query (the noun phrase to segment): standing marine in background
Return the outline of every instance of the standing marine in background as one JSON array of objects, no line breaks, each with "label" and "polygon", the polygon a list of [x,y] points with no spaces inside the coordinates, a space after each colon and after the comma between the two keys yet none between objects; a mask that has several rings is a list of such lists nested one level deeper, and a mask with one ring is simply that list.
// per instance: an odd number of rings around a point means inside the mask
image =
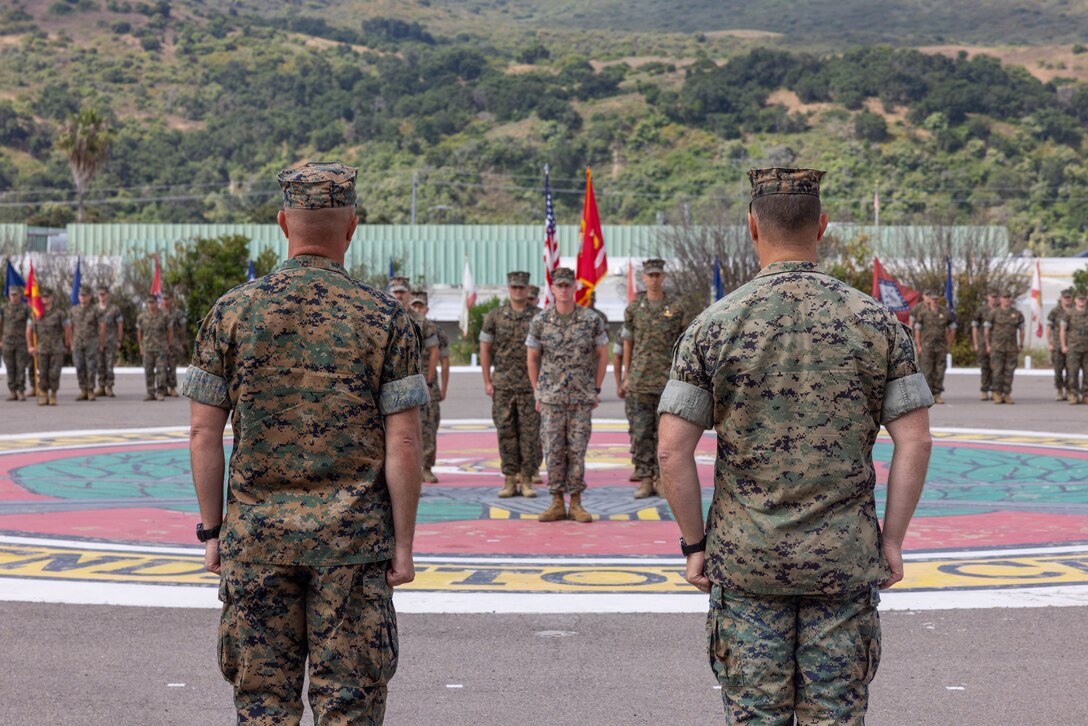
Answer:
[{"label": "standing marine in background", "polygon": [[411,293],[411,311],[416,320],[430,325],[436,338],[438,355],[438,361],[441,365],[441,380],[437,374],[427,382],[430,402],[424,409],[428,416],[422,420],[422,448],[423,456],[422,473],[423,481],[437,484],[438,480],[432,471],[436,461],[437,435],[441,417],[440,402],[444,399],[449,377],[449,340],[434,320],[426,318],[429,308],[428,294],[424,291],[418,290]]},{"label": "standing marine in background", "polygon": [[54,305],[53,289],[46,287],[40,291],[44,312],[41,318],[30,317],[26,331],[28,351],[37,360],[38,376],[38,406],[57,405],[56,395],[59,385],[68,336],[67,332],[70,322],[66,315]]},{"label": "standing marine in background", "polygon": [[1025,337],[1024,315],[1012,305],[1013,292],[1006,290],[1000,294],[1000,307],[993,311],[984,329],[987,350],[990,355],[993,372],[993,399],[996,404],[1014,404],[1011,394],[1014,372],[1018,363],[1018,356],[1024,345]]},{"label": "standing marine in background", "polygon": [[148,296],[146,309],[138,315],[136,324],[137,338],[144,368],[146,393],[144,401],[164,400],[167,392],[166,383],[166,370],[168,359],[168,351],[173,344],[173,323],[159,306],[157,296]]},{"label": "standing marine in background", "polygon": [[[534,440],[534,455],[533,474],[531,480],[533,484],[541,484],[543,480],[540,475],[540,469],[543,463],[543,450],[541,441],[538,435]],[[534,316],[543,311],[539,306],[539,300],[540,290],[539,286],[534,285],[530,285],[528,304]]]},{"label": "standing marine in background", "polygon": [[944,380],[948,355],[955,336],[956,325],[949,310],[935,291],[927,291],[925,296],[923,305],[915,310],[913,327],[920,368],[929,387],[935,404],[944,404],[940,394],[944,391]]},{"label": "standing marine in background", "polygon": [[30,357],[26,332],[31,316],[29,305],[23,300],[23,288],[13,285],[9,290],[7,302],[0,307],[0,348],[7,373],[9,395],[7,401],[26,400],[25,391]]},{"label": "standing marine in background", "polygon": [[95,400],[96,394],[94,389],[98,362],[103,352],[106,330],[98,306],[93,302],[91,292],[88,288],[82,287],[78,293],[79,305],[68,311],[71,323],[67,330],[68,338],[68,345],[72,352],[73,362],[76,370],[80,393],[76,401]]},{"label": "standing marine in background", "polygon": [[[421,315],[413,312],[411,301],[413,297],[406,277],[394,277],[390,287],[390,290],[406,310],[416,325],[422,342],[421,353],[426,360],[425,377],[429,392],[435,382],[439,357],[439,342],[436,325]],[[437,483],[437,478],[426,464],[429,440],[431,451],[434,446],[433,416],[430,407],[438,403],[434,399],[421,407],[420,416],[422,430],[421,469],[422,481],[426,483]]]},{"label": "standing marine in background", "polygon": [[1086,387],[1088,372],[1088,292],[1082,289],[1076,293],[1075,307],[1068,311],[1061,323],[1060,332],[1061,349],[1067,357],[1068,365],[1068,396],[1070,403],[1076,405],[1085,403]]},{"label": "standing marine in background", "polygon": [[992,291],[987,294],[986,304],[980,305],[971,323],[972,329],[972,349],[976,352],[981,375],[980,394],[980,400],[990,400],[993,388],[992,377],[991,359],[985,340],[985,328],[991,321],[993,312],[999,306],[999,295]]},{"label": "standing marine in background", "polygon": [[658,407],[662,391],[668,383],[674,345],[684,332],[686,326],[681,306],[664,293],[665,260],[654,258],[645,261],[642,268],[642,280],[647,292],[629,304],[625,310],[623,333],[623,358],[625,401],[627,405],[636,475],[641,483],[634,496],[641,499],[661,493],[657,455]]},{"label": "standing marine in background", "polygon": [[98,287],[97,292],[99,314],[105,325],[102,352],[98,360],[97,371],[97,388],[94,392],[96,396],[114,397],[113,389],[115,380],[114,368],[119,350],[124,337],[123,322],[123,316],[118,306],[111,301],[109,288],[103,285]]},{"label": "standing marine in background", "polygon": [[479,338],[481,367],[485,394],[492,398],[492,416],[496,427],[504,484],[498,495],[501,499],[519,495],[536,497],[532,484],[540,463],[536,453],[540,445],[540,416],[536,409],[527,366],[526,341],[531,323],[538,310],[528,304],[529,272],[515,271],[508,273],[508,301],[500,307],[488,312],[484,318]]},{"label": "standing marine in background", "polygon": [[185,351],[187,320],[184,312],[174,306],[174,299],[172,293],[164,292],[162,298],[162,309],[173,331],[173,339],[167,351],[167,359],[165,373],[165,395],[169,397],[178,397],[176,368],[185,359]]},{"label": "standing marine in background", "polygon": [[1062,323],[1066,318],[1072,307],[1073,301],[1073,287],[1062,290],[1059,302],[1048,314],[1047,319],[1046,335],[1048,348],[1054,373],[1054,384],[1057,391],[1056,400],[1061,401],[1067,399],[1071,387],[1068,382],[1066,354],[1060,341],[1060,334]]}]

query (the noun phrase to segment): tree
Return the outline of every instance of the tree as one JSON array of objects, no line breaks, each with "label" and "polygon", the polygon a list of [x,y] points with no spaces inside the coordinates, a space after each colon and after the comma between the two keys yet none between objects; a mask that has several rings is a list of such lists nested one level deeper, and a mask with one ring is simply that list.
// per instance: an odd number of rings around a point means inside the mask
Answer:
[{"label": "tree", "polygon": [[57,146],[67,157],[77,191],[78,207],[78,222],[84,221],[84,197],[91,181],[107,160],[113,133],[107,120],[94,108],[86,108],[69,117],[57,141]]}]

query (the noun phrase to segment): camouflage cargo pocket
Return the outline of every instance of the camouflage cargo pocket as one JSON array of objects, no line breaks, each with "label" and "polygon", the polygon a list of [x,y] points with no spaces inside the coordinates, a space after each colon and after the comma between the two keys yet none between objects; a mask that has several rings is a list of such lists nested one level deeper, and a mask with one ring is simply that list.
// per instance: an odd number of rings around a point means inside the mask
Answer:
[{"label": "camouflage cargo pocket", "polygon": [[715,585],[712,590],[707,621],[708,653],[710,665],[720,685],[742,685],[742,671],[736,658],[736,646],[734,642],[736,631],[736,623],[722,604],[720,587]]},{"label": "camouflage cargo pocket", "polygon": [[217,650],[219,667],[223,677],[229,682],[235,684],[238,676],[239,648],[239,619],[236,605],[231,597],[226,576],[221,576],[218,596],[223,605],[218,634],[218,641]]},{"label": "camouflage cargo pocket", "polygon": [[354,626],[355,633],[353,641],[358,644],[354,651],[357,671],[365,686],[378,686],[387,684],[397,670],[399,655],[399,642],[396,615],[392,600],[392,590],[385,578],[385,562],[359,566],[361,582],[357,587],[358,614]]}]

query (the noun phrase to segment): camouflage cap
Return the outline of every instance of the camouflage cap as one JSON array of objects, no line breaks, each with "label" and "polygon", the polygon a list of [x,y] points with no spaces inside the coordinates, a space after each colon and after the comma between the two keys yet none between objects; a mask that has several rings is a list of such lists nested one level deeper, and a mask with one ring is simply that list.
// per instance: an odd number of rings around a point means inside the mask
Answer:
[{"label": "camouflage cap", "polygon": [[530,285],[528,289],[529,289],[529,298],[538,298],[540,293],[540,287],[535,285]]},{"label": "camouflage cap", "polygon": [[508,285],[516,287],[524,287],[529,285],[530,273],[522,271],[513,271],[508,273],[507,277]]},{"label": "camouflage cap", "polygon": [[39,295],[42,297],[51,297],[55,294],[51,287],[44,286],[39,288]]},{"label": "camouflage cap", "polygon": [[152,294],[147,296],[147,302],[151,302],[158,303],[159,299],[157,295]]},{"label": "camouflage cap", "polygon": [[283,195],[283,209],[314,209],[354,207],[357,199],[355,188],[357,169],[338,162],[309,162],[293,169],[281,171],[277,176]]},{"label": "camouflage cap", "polygon": [[97,292],[100,293],[108,293],[110,292],[110,288],[106,285],[99,285],[97,288]]},{"label": "camouflage cap", "polygon": [[410,291],[409,278],[402,276],[396,276],[390,279],[389,288],[391,292],[406,292]]},{"label": "camouflage cap", "polygon": [[1062,297],[1072,297],[1075,293],[1075,289],[1071,287],[1064,289],[1060,293]]},{"label": "camouflage cap", "polygon": [[79,297],[90,297],[92,294],[91,290],[87,287],[83,287],[81,286],[78,293]]},{"label": "camouflage cap", "polygon": [[1075,290],[1074,297],[1079,299],[1083,299],[1088,298],[1088,289],[1083,288]]},{"label": "camouflage cap", "polygon": [[575,281],[575,272],[570,268],[564,267],[560,267],[552,272],[552,280],[553,284],[559,284],[560,282],[573,285]]},{"label": "camouflage cap", "polygon": [[665,264],[666,264],[664,260],[659,258],[652,258],[644,261],[642,267],[642,274],[660,273],[664,273]]},{"label": "camouflage cap", "polygon": [[763,196],[777,194],[802,194],[820,197],[819,185],[822,178],[827,172],[813,169],[769,168],[767,169],[752,169],[748,171],[748,177],[752,187],[752,201]]},{"label": "camouflage cap", "polygon": [[1011,298],[1016,296],[1011,289],[1000,290],[999,296],[1005,298],[1003,297],[1007,297]]},{"label": "camouflage cap", "polygon": [[421,290],[417,290],[413,292],[412,290],[410,303],[411,305],[420,304],[424,306],[428,306],[428,292]]},{"label": "camouflage cap", "polygon": [[941,298],[941,293],[933,289],[925,291],[924,295],[934,298]]}]

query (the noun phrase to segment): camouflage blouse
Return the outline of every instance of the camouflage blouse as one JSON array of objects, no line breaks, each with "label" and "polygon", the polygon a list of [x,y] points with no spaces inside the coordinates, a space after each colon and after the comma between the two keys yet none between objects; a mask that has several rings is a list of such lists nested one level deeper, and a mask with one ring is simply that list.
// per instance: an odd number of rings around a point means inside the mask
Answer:
[{"label": "camouflage blouse", "polygon": [[592,404],[596,402],[597,348],[607,346],[609,341],[602,319],[595,311],[577,306],[569,315],[560,315],[554,306],[532,318],[525,343],[528,347],[540,349],[542,354],[535,399],[546,404]]},{"label": "camouflage blouse", "polygon": [[881,424],[932,403],[930,392],[917,368],[913,344],[904,327],[887,307],[822,272],[814,262],[783,262],[766,266],[757,277],[704,311],[690,326],[676,347],[670,379],[658,409],[717,431],[715,490],[707,521],[707,574],[714,583],[742,592],[785,595],[839,594],[860,590],[890,574],[882,553],[874,494],[876,479],[871,453]]},{"label": "camouflage blouse", "polygon": [[483,343],[492,343],[492,359],[494,370],[491,380],[495,389],[525,392],[531,390],[531,384],[528,377],[526,341],[529,331],[530,323],[539,310],[528,306],[521,312],[516,312],[510,304],[506,304],[487,313],[484,319],[479,339]]},{"label": "camouflage blouse", "polygon": [[627,305],[624,316],[624,325],[621,338],[632,341],[632,351],[629,369],[627,373],[628,389],[634,392],[660,394],[668,381],[673,347],[685,330],[682,308],[667,297],[661,301],[652,301],[643,294]]},{"label": "camouflage blouse", "polygon": [[394,546],[391,503],[384,470],[385,446],[383,417],[425,404],[429,396],[419,366],[417,341],[406,311],[392,297],[351,278],[340,264],[319,256],[299,256],[286,261],[275,272],[235,288],[219,299],[202,322],[182,393],[195,401],[232,410],[233,445],[228,478],[227,508],[220,543],[222,558],[270,564],[322,566],[390,560]]},{"label": "camouflage blouse", "polygon": [[1019,345],[1019,331],[1024,327],[1024,316],[1018,309],[1011,307],[994,309],[985,323],[984,327],[989,329],[989,339],[993,352],[1017,352]]},{"label": "camouflage blouse", "polygon": [[70,309],[69,314],[71,320],[74,345],[95,345],[99,344],[101,315],[99,308],[94,304],[76,306]]}]

